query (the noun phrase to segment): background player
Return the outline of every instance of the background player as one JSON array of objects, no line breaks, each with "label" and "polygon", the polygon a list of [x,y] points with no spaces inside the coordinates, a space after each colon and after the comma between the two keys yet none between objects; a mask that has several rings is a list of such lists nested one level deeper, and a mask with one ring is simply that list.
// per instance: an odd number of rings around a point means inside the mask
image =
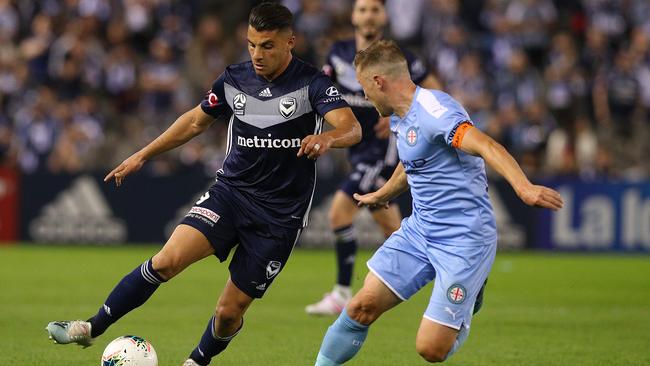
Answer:
[{"label": "background player", "polygon": [[488,195],[484,161],[508,180],[525,204],[554,209],[560,209],[563,203],[559,193],[549,188],[531,184],[515,161],[502,146],[474,127],[466,111],[450,96],[440,91],[419,88],[411,81],[403,54],[393,42],[378,41],[356,55],[355,64],[358,78],[366,94],[382,116],[391,115],[390,128],[396,136],[400,163],[388,182],[378,190],[364,195],[354,194],[359,204],[374,207],[386,207],[389,201],[410,187],[413,200],[413,214],[402,222],[401,226],[368,261],[369,272],[361,289],[326,333],[316,363],[320,366],[339,365],[354,357],[364,342],[369,327],[381,314],[407,299],[435,278],[434,289],[417,333],[416,350],[428,362],[442,362],[457,350],[468,337],[475,299],[491,268],[496,252],[496,226]]},{"label": "background player", "polygon": [[[351,172],[334,195],[329,213],[330,227],[334,233],[337,262],[337,281],[332,291],[325,294],[322,300],[305,308],[307,313],[317,315],[326,315],[339,314],[351,297],[351,284],[357,246],[353,224],[358,208],[352,198],[353,194],[358,192],[365,193],[375,190],[385,183],[394,170],[397,163],[397,154],[394,140],[388,127],[388,118],[381,118],[371,103],[365,99],[361,85],[357,82],[353,61],[357,50],[363,50],[374,41],[382,38],[387,22],[387,16],[383,0],[355,0],[351,20],[355,30],[353,39],[334,43],[323,68],[324,72],[330,76],[352,109],[362,128],[362,141],[348,150],[348,158],[352,168]],[[401,217],[398,204],[391,204],[387,210],[371,210],[372,216],[386,237],[399,228]],[[408,51],[404,51],[408,64],[412,80],[426,88],[440,88],[437,80],[428,73],[424,63]]]},{"label": "background player", "polygon": [[[222,169],[217,172],[217,182],[199,200],[176,229],[160,252],[130,273],[115,287],[97,314],[87,321],[51,322],[46,329],[57,343],[76,343],[86,346],[120,318],[146,301],[162,283],[171,279],[191,264],[213,254],[221,261],[225,261],[232,248],[237,247],[229,265],[230,275],[198,346],[184,365],[207,365],[212,357],[224,350],[232,338],[243,328],[243,315],[254,299],[262,297],[284,266],[307,220],[315,184],[315,159],[333,147],[347,147],[360,140],[360,127],[346,103],[342,100],[329,78],[316,69],[293,57],[291,52],[295,43],[292,28],[292,15],[286,7],[273,3],[263,3],[251,10],[247,38],[251,61],[231,66],[217,79],[201,104],[178,118],[165,132],[144,148],[127,159],[105,177],[107,181],[114,178],[118,187],[128,175],[139,170],[148,159],[180,145],[205,131],[217,117],[230,116],[227,153]],[[332,130],[321,134],[323,117],[333,126]]]}]

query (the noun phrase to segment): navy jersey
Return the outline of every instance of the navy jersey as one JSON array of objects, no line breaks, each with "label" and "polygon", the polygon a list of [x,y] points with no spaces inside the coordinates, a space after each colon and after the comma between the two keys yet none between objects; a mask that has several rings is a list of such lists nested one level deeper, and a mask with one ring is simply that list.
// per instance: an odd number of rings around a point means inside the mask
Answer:
[{"label": "navy jersey", "polygon": [[229,186],[240,201],[247,203],[254,216],[264,221],[287,227],[305,227],[315,186],[316,174],[315,161],[303,156],[298,159],[296,155],[305,136],[321,133],[324,115],[331,110],[348,106],[328,77],[310,65],[294,57],[287,69],[271,82],[255,74],[251,61],[229,66],[217,79],[201,104],[202,111],[216,118],[230,116],[228,131],[227,154],[222,167],[217,173],[217,181]]},{"label": "navy jersey", "polygon": [[[356,72],[353,63],[357,51],[355,40],[347,40],[334,43],[327,57],[326,63],[323,67],[323,71],[336,83],[344,98],[352,108],[354,114],[362,126],[362,140],[357,144],[349,148],[349,160],[353,166],[359,163],[373,163],[380,160],[385,160],[388,165],[395,165],[397,161],[397,154],[393,144],[387,139],[380,139],[376,137],[374,128],[380,116],[371,102],[365,99],[363,90],[356,78]],[[424,63],[414,55],[406,50],[402,50],[407,60],[408,65],[412,80],[418,84],[426,78],[428,71]]]}]

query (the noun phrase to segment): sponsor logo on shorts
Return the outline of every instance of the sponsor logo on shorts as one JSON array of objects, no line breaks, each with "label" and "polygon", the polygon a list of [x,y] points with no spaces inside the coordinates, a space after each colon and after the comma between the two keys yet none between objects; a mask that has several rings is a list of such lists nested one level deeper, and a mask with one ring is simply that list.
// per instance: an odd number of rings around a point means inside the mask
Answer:
[{"label": "sponsor logo on shorts", "polygon": [[456,319],[457,314],[461,311],[459,310],[458,310],[455,312],[452,311],[451,308],[447,307],[445,307],[444,310],[451,315],[453,320],[455,321]]},{"label": "sponsor logo on shorts", "polygon": [[189,214],[192,215],[198,215],[207,219],[213,223],[217,223],[221,216],[211,210],[204,208],[195,206],[190,209]]},{"label": "sponsor logo on shorts", "polygon": [[269,261],[269,262],[266,268],[266,273],[267,279],[271,279],[272,278],[278,274],[281,268],[281,262],[277,261]]},{"label": "sponsor logo on shorts", "polygon": [[459,304],[463,303],[465,299],[467,294],[465,289],[462,285],[458,284],[454,284],[448,288],[447,293],[447,297],[449,301],[455,304]]},{"label": "sponsor logo on shorts", "polygon": [[266,288],[266,283],[263,283],[255,287],[257,290],[264,291]]}]

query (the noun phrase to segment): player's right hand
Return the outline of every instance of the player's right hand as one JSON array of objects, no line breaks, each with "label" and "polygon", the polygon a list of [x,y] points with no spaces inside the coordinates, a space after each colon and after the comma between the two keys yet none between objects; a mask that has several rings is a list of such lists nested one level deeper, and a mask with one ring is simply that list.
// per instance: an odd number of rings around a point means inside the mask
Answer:
[{"label": "player's right hand", "polygon": [[553,210],[560,210],[563,206],[563,200],[559,192],[547,187],[539,185],[531,185],[519,192],[518,193],[519,197],[528,205],[536,207],[552,209]]},{"label": "player's right hand", "polygon": [[366,206],[370,208],[382,208],[389,209],[389,202],[379,197],[376,192],[372,192],[367,194],[361,195],[357,193],[353,194],[353,198],[357,201],[357,205],[360,207]]},{"label": "player's right hand", "polygon": [[116,186],[120,186],[124,178],[128,175],[141,169],[146,160],[138,153],[136,153],[131,156],[125,160],[108,174],[104,179],[105,183],[114,177],[115,179]]},{"label": "player's right hand", "polygon": [[326,134],[321,134],[317,135],[309,135],[304,138],[301,142],[301,146],[297,154],[297,158],[306,155],[310,159],[316,159],[330,149],[333,142],[332,137]]}]

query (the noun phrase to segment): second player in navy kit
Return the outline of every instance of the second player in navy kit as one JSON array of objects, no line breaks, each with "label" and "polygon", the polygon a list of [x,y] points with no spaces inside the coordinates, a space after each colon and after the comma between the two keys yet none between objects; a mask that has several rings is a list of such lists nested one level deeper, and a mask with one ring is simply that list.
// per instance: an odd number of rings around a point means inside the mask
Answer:
[{"label": "second player in navy kit", "polygon": [[[361,139],[360,127],[353,114],[329,79],[318,70],[293,57],[291,52],[295,43],[292,28],[292,15],[287,8],[276,3],[262,3],[251,11],[247,36],[251,61],[231,66],[217,79],[201,104],[178,118],[165,132],[144,148],[127,159],[105,177],[106,181],[113,179],[119,187],[126,176],[139,170],[148,159],[182,144],[204,131],[219,117],[230,117],[226,158],[222,169],[217,172],[217,181],[194,205],[163,247],[157,254],[125,276],[112,291],[95,316],[85,321],[80,320],[51,322],[47,327],[50,337],[58,344],[76,343],[87,347],[112,324],[132,310],[146,302],[160,285],[174,277],[192,263],[212,255],[224,262],[232,249],[236,248],[229,267],[230,276],[198,345],[182,365],[187,366],[208,365],[213,357],[222,352],[243,327],[243,315],[254,300],[262,296],[283,268],[307,220],[316,178],[315,159],[332,148],[348,147]],[[323,119],[335,128],[321,134]]]},{"label": "second player in navy kit", "polygon": [[[372,42],[382,37],[387,18],[383,0],[355,0],[351,21],[355,29],[354,39],[334,43],[328,55],[323,71],[330,76],[346,101],[351,107],[362,128],[362,141],[348,149],[348,159],[352,169],[335,194],[329,212],[330,227],[334,233],[338,272],[335,286],[331,292],[326,293],[322,300],[305,308],[307,313],[317,315],[331,315],[339,313],[351,297],[352,272],[355,262],[357,246],[353,225],[353,220],[359,210],[352,198],[355,193],[364,194],[378,189],[389,179],[396,166],[398,159],[394,138],[389,132],[388,119],[380,117],[370,101],[365,98],[362,87],[357,80],[353,62],[356,52],[364,49]],[[372,216],[386,238],[399,228],[401,217],[398,206],[392,203],[388,209],[371,210]],[[410,74],[414,82],[428,88],[439,87],[437,80],[429,74],[424,62],[411,53],[405,50]]]}]

